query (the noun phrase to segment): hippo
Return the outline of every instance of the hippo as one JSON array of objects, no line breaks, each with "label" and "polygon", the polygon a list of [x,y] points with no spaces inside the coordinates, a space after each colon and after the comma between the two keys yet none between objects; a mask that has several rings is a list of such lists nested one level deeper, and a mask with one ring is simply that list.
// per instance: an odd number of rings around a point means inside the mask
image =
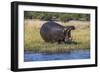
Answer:
[{"label": "hippo", "polygon": [[40,30],[40,34],[44,41],[47,42],[52,42],[52,43],[56,42],[61,43],[62,42],[67,43],[70,39],[71,41],[71,30],[75,30],[75,27],[73,26],[63,26],[57,23],[58,22],[51,21],[49,21],[45,23],[41,26]]}]

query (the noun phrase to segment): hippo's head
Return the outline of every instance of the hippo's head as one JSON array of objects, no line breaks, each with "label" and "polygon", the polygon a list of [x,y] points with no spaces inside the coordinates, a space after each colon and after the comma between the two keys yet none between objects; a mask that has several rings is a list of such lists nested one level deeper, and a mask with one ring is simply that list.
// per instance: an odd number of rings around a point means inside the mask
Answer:
[{"label": "hippo's head", "polygon": [[65,34],[64,42],[66,43],[72,40],[71,35],[71,30],[75,30],[75,26],[66,26],[64,29],[64,36]]}]

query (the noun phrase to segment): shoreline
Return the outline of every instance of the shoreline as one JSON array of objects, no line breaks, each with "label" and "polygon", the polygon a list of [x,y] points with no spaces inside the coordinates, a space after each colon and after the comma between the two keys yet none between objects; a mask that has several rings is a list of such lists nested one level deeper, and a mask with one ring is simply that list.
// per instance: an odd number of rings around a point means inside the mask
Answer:
[{"label": "shoreline", "polygon": [[36,53],[49,54],[58,54],[65,53],[69,53],[75,51],[90,51],[90,49],[73,49],[65,51],[61,52],[56,51],[58,52],[53,51],[55,52],[50,51],[52,52],[49,51],[49,52],[42,51],[41,53],[40,51],[36,52],[31,50],[24,50],[24,53],[28,52],[26,53],[30,52],[28,53]]}]

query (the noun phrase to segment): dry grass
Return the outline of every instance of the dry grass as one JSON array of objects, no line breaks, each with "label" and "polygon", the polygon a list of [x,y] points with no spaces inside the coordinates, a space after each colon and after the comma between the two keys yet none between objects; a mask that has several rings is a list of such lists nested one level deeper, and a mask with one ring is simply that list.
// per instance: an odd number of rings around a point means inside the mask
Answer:
[{"label": "dry grass", "polygon": [[45,21],[35,20],[25,20],[25,26],[24,30],[25,28],[24,34],[25,32],[25,37],[24,41],[25,39],[25,45],[24,43],[25,50],[36,52],[40,52],[53,53],[57,53],[66,52],[70,50],[83,49],[90,49],[90,26],[89,28],[90,23],[85,21],[71,21],[66,23],[58,22],[59,23],[63,23],[61,24],[65,26],[70,25],[74,25],[76,28],[76,30],[72,31],[72,33],[73,41],[77,43],[75,44],[76,43],[68,44],[63,44],[65,43],[59,44],[55,43],[51,44],[53,43],[49,43],[43,42],[45,41],[41,38],[40,33],[40,28]]}]

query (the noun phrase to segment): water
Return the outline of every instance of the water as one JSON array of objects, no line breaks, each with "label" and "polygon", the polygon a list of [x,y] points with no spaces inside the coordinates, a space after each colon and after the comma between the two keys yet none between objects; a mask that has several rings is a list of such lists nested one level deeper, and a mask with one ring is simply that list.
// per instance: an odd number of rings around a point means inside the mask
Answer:
[{"label": "water", "polygon": [[90,57],[90,51],[84,50],[86,51],[80,50],[77,51],[73,51],[65,53],[60,53],[56,54],[58,53],[54,54],[40,53],[39,53],[25,52],[24,55],[24,60],[25,62],[34,61],[43,61],[56,60],[69,60],[73,59],[71,60],[76,59],[89,59]]}]

